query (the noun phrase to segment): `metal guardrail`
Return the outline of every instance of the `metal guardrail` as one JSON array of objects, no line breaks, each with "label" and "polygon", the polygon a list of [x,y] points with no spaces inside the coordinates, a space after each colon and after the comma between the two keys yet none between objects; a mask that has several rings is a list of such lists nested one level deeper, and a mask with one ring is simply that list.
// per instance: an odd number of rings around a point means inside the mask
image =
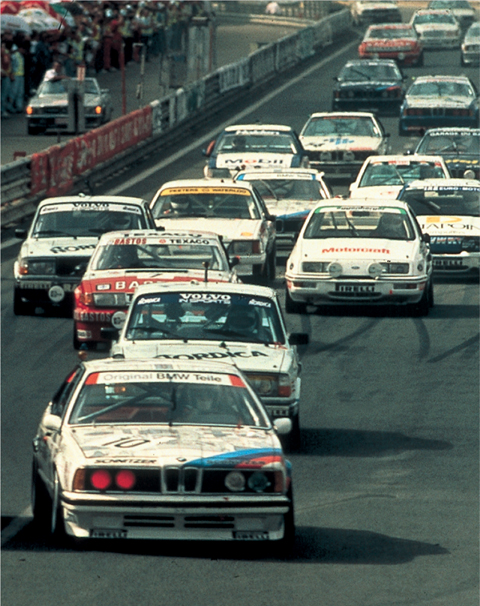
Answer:
[{"label": "metal guardrail", "polygon": [[[189,135],[192,129],[222,110],[228,105],[248,95],[254,89],[264,84],[278,74],[299,64],[332,43],[334,38],[350,30],[352,23],[350,10],[342,10],[273,43],[262,47],[240,61],[219,69],[204,78],[153,102],[143,110],[149,115],[145,119],[151,126],[151,131],[145,139],[114,155],[108,160],[88,169],[88,164],[85,160],[95,143],[86,144],[82,137],[48,149],[40,155],[47,156],[52,153],[51,168],[53,183],[58,185],[60,173],[68,176],[68,194],[75,194],[85,190],[87,186],[95,186],[140,163],[159,149],[163,149]],[[51,184],[46,184],[44,189],[32,195],[33,184],[39,182],[38,162],[31,162],[35,155],[1,166],[1,220],[4,227],[33,213],[39,201],[52,194]],[[90,136],[108,128],[111,134],[125,116],[90,132]],[[56,164],[62,153],[66,154],[62,164]]]}]

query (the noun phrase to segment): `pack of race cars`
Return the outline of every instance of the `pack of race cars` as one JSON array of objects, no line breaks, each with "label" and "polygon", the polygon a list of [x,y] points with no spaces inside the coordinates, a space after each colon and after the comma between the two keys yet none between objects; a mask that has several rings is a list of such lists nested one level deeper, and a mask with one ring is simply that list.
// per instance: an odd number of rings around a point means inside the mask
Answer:
[{"label": "pack of race cars", "polygon": [[[203,152],[208,157],[203,178],[165,182],[150,201],[120,196],[72,196],[46,199],[40,204],[28,232],[16,230],[23,243],[14,267],[14,314],[25,315],[45,306],[73,316],[73,346],[83,351],[105,342],[110,347],[110,358],[80,363],[66,378],[44,412],[33,443],[32,507],[35,521],[51,533],[86,539],[177,539],[274,542],[289,549],[294,539],[292,470],[283,450],[300,448],[301,361],[297,347],[308,344],[308,334],[288,332],[283,313],[303,313],[320,306],[401,305],[413,316],[426,316],[434,304],[434,274],[479,275],[480,268],[479,96],[468,78],[456,75],[420,77],[407,89],[400,65],[422,65],[425,49],[437,45],[459,47],[461,26],[451,10],[439,6],[416,12],[410,24],[400,24],[395,2],[356,2],[355,21],[369,25],[357,59],[347,63],[337,79],[331,111],[313,112],[298,136],[290,126],[274,124],[238,124],[227,127]],[[399,113],[399,134],[424,135],[416,148],[406,155],[394,154],[378,113]],[[279,249],[287,252],[284,309],[273,286]],[[331,184],[343,179],[350,184],[349,197],[333,196]]]}]

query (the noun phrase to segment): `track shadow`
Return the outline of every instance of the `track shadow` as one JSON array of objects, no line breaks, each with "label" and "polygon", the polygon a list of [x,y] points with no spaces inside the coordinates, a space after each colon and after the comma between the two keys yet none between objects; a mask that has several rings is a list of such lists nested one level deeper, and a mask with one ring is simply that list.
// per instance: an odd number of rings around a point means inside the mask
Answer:
[{"label": "track shadow", "polygon": [[3,551],[25,551],[54,553],[77,552],[87,554],[104,553],[133,556],[147,556],[176,558],[249,561],[284,561],[329,564],[397,565],[409,562],[420,556],[448,554],[447,550],[437,545],[389,536],[364,530],[321,528],[302,526],[297,527],[295,543],[291,550],[287,553],[280,554],[277,543],[200,541],[152,541],[140,540],[112,541],[88,540],[75,544],[70,541],[59,543],[39,534],[30,522],[21,531],[2,546]]},{"label": "track shadow", "polygon": [[443,441],[409,437],[401,433],[395,432],[369,431],[342,429],[321,429],[301,428],[301,447],[294,454],[307,455],[349,457],[368,457],[383,456],[388,453],[416,450],[448,450],[454,448],[451,443]]}]

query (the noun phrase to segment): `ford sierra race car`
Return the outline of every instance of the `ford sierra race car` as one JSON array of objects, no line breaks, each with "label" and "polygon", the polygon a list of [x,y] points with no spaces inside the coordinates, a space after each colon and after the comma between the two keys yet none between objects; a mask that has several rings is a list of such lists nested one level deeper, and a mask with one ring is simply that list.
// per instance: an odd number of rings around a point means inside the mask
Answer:
[{"label": "ford sierra race car", "polygon": [[240,182],[245,181],[251,182],[262,197],[270,213],[276,217],[276,234],[277,250],[291,249],[303,223],[310,210],[314,207],[323,199],[327,199],[332,197],[330,190],[323,180],[323,174],[313,169],[286,169],[284,170],[251,170],[239,172],[235,179]]},{"label": "ford sierra race car", "polygon": [[286,265],[286,310],[290,313],[306,313],[307,306],[340,305],[405,305],[414,316],[426,316],[434,302],[431,255],[428,243],[430,236],[422,234],[420,227],[407,204],[394,200],[341,200],[333,199],[321,204],[310,213]]},{"label": "ford sierra race car", "polygon": [[441,76],[422,76],[417,78],[407,91],[400,110],[399,129],[399,136],[423,134],[427,128],[444,127],[464,127],[479,128],[479,104],[478,93],[470,79],[463,75],[455,76],[439,75]]},{"label": "ford sierra race car", "polygon": [[480,267],[480,181],[467,179],[452,179],[444,180],[433,179],[425,181],[415,181],[405,186],[398,197],[409,204],[414,211],[424,233],[430,234],[430,246],[433,258],[434,272],[452,276],[471,275],[478,278]]},{"label": "ford sierra race car", "polygon": [[456,178],[471,178],[480,179],[480,128],[471,128],[451,127],[449,128],[441,128],[429,129],[425,134],[415,149],[415,154],[428,154],[441,155],[444,159],[451,177]]},{"label": "ford sierra race car", "polygon": [[319,112],[311,114],[301,131],[300,138],[309,155],[311,166],[325,173],[326,179],[354,179],[366,158],[371,156],[384,154],[388,152],[388,134],[374,114],[365,112],[342,112]]},{"label": "ford sierra race car", "polygon": [[414,180],[429,178],[449,178],[450,174],[442,157],[430,155],[388,155],[386,156],[373,156],[367,159],[360,170],[356,180],[350,186],[349,197],[354,198],[390,198],[395,199],[404,185]]},{"label": "ford sierra race car", "polygon": [[358,49],[360,58],[365,59],[389,59],[396,60],[399,64],[421,66],[423,65],[423,48],[415,29],[411,24],[401,23],[391,24],[371,25],[368,29]]},{"label": "ford sierra race car", "polygon": [[80,195],[44,199],[38,206],[29,230],[17,229],[14,235],[24,240],[14,266],[14,314],[19,315],[33,313],[36,307],[64,307],[70,310],[73,299],[73,291],[79,283],[99,239],[102,234],[120,229],[154,229],[155,225],[147,201],[139,198],[119,196],[88,196]]},{"label": "ford sierra race car", "polygon": [[459,48],[461,37],[461,28],[459,23],[450,10],[438,9],[422,9],[416,11],[412,17],[410,23],[415,29],[424,48],[427,49],[444,49]]},{"label": "ford sierra race car", "polygon": [[110,232],[102,236],[91,258],[81,282],[74,292],[74,332],[73,341],[75,349],[104,341],[100,331],[102,327],[123,325],[133,292],[140,284],[160,282],[209,282],[237,282],[238,278],[218,235],[208,232],[162,232],[151,230],[136,230],[124,232]]},{"label": "ford sierra race car", "polygon": [[156,193],[150,205],[157,228],[173,231],[186,229],[190,230],[211,231],[220,235],[230,257],[238,257],[237,273],[241,276],[254,276],[262,281],[267,282],[275,278],[276,260],[275,217],[269,213],[262,198],[248,182],[235,183],[231,180],[216,179],[178,180],[165,183]]},{"label": "ford sierra race car", "polygon": [[450,10],[463,29],[467,29],[475,20],[475,11],[468,1],[469,0],[431,0],[428,5],[428,9],[444,9]]},{"label": "ford sierra race car", "polygon": [[308,156],[296,134],[290,126],[273,124],[247,124],[245,125],[233,125],[226,128],[215,141],[211,141],[204,153],[209,158],[204,170],[205,177],[210,178],[234,176],[237,171],[249,168],[285,168],[308,167]]},{"label": "ford sierra race car", "polygon": [[383,114],[397,115],[405,93],[404,77],[394,60],[380,59],[378,60],[352,60],[347,62],[340,72],[339,76],[334,78],[336,82],[333,93],[332,111],[345,110],[357,110],[376,111]]},{"label": "ford sierra race car", "polygon": [[478,65],[480,62],[480,22],[474,22],[468,29],[461,45],[461,63],[463,66],[472,65]]},{"label": "ford sierra race car", "polygon": [[[175,283],[142,285],[135,291],[126,321],[117,341],[112,344],[111,355],[115,357],[150,357],[162,361],[187,360],[218,360],[228,362],[240,368],[246,375],[272,417],[288,417],[292,420],[293,426],[289,442],[296,447],[300,438],[299,413],[301,385],[301,365],[296,345],[308,343],[308,335],[301,333],[288,334],[275,289],[244,284],[209,284],[185,284]],[[109,333],[115,338],[115,332],[112,328]]]},{"label": "ford sierra race car", "polygon": [[290,463],[285,458],[277,433],[282,434],[292,425],[288,419],[279,419],[272,423],[244,375],[233,365],[183,360],[121,360],[104,359],[80,363],[67,377],[44,412],[33,441],[32,500],[34,524],[57,540],[69,538],[112,540],[140,539],[163,540],[273,541],[276,549],[289,550],[293,545],[295,531]]}]

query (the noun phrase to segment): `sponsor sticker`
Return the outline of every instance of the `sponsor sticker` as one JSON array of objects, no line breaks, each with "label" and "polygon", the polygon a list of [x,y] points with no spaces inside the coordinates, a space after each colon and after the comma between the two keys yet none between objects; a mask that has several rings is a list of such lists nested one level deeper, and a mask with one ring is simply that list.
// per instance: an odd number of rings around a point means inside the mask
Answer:
[{"label": "sponsor sticker", "polygon": [[207,373],[164,371],[159,372],[151,371],[125,371],[123,372],[98,372],[90,374],[86,380],[86,384],[91,385],[127,383],[170,382],[192,383],[203,384],[208,383],[213,384],[245,386],[240,378],[233,375],[220,374],[216,373]]},{"label": "sponsor sticker", "polygon": [[162,191],[160,195],[163,196],[169,196],[189,194],[223,194],[249,196],[251,195],[248,189],[228,187],[178,187],[174,188],[168,188]]}]

